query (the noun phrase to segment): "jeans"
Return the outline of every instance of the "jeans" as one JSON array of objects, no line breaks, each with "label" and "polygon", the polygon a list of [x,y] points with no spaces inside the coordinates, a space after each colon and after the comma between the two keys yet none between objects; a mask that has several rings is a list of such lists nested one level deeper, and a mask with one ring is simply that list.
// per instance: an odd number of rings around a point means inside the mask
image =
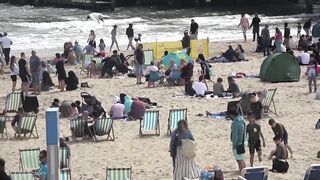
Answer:
[{"label": "jeans", "polygon": [[277,53],[281,53],[282,52],[281,49],[282,40],[275,40],[275,45],[276,49],[275,52]]},{"label": "jeans", "polygon": [[270,44],[270,40],[262,40],[262,44],[263,52],[264,56],[269,56],[270,54],[270,48],[269,50],[270,46],[269,48]]},{"label": "jeans", "polygon": [[10,56],[10,48],[3,48],[3,53],[5,57],[5,60],[7,66],[9,64]]},{"label": "jeans", "polygon": [[260,32],[259,27],[255,28],[254,26],[253,31],[253,43],[256,39],[257,38],[259,37],[259,30]]},{"label": "jeans", "polygon": [[314,86],[314,92],[318,91],[317,90],[317,85],[316,80],[317,82],[317,77],[315,76],[308,76],[308,80],[309,92],[312,92],[312,82]]}]

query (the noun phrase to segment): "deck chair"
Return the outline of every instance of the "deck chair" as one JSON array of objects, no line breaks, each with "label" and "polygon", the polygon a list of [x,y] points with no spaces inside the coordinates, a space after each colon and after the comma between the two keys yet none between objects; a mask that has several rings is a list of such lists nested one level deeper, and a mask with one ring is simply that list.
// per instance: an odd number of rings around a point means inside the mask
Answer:
[{"label": "deck chair", "polygon": [[108,168],[108,166],[106,172],[107,178],[105,179],[110,180],[131,180],[132,174],[132,167],[128,168]]},{"label": "deck chair", "polygon": [[1,133],[0,139],[4,138],[6,139],[8,138],[7,134],[7,130],[6,125],[7,117],[5,116],[0,116],[0,135]]},{"label": "deck chair", "polygon": [[186,120],[187,122],[187,109],[171,109],[169,112],[168,125],[167,134],[170,135],[172,131],[173,131],[177,128],[178,122],[178,121],[182,120]]},{"label": "deck chair", "polygon": [[86,68],[86,64],[90,63],[92,59],[92,57],[94,56],[90,55],[86,54],[88,55],[84,55],[84,57],[81,61],[80,74],[81,76],[82,72],[86,74],[87,75],[88,74],[88,70]]},{"label": "deck chair", "polygon": [[[159,115],[159,111],[153,111],[149,110],[145,112],[144,115],[143,119],[140,120],[140,124],[139,135],[142,136],[151,135],[155,135],[159,136],[160,134],[160,128]],[[155,131],[155,134],[146,134],[142,131]]]},{"label": "deck chair", "polygon": [[[273,89],[268,89],[267,93],[266,94],[265,98],[262,99],[262,105],[264,109],[264,113],[269,113],[269,112],[274,114],[278,116],[277,113],[275,104],[274,99],[275,94],[277,90],[277,88]],[[273,107],[273,112],[271,109],[271,104]]]},{"label": "deck chair", "polygon": [[77,118],[70,120],[70,128],[72,136],[73,141],[76,141],[76,138],[81,138],[85,136],[85,126],[87,126],[87,123],[84,119],[80,118]]},{"label": "deck chair", "polygon": [[60,175],[61,179],[59,180],[71,180],[71,173],[70,169],[66,168],[68,169],[63,169],[60,171]]},{"label": "deck chair", "polygon": [[18,108],[22,106],[22,94],[19,92],[15,92],[8,94],[6,100],[5,108],[6,112],[6,116],[8,116],[9,113],[16,113],[18,112]]},{"label": "deck chair", "polygon": [[26,171],[30,171],[34,170],[39,169],[39,165],[40,163],[39,158],[40,152],[40,148],[36,148],[38,149],[21,149],[19,150],[20,160],[20,170]]},{"label": "deck chair", "polygon": [[244,168],[241,172],[241,176],[239,177],[247,180],[267,180],[268,178],[268,168],[266,167],[248,167],[250,168]]},{"label": "deck chair", "polygon": [[304,180],[319,180],[320,178],[320,164],[314,164],[310,166],[306,172],[305,177],[304,175]]},{"label": "deck chair", "polygon": [[102,58],[100,57],[92,57],[92,60],[96,61],[95,67],[96,65],[96,71],[99,72],[102,70],[102,66],[103,66],[102,62]]},{"label": "deck chair", "polygon": [[69,168],[70,163],[70,159],[67,148],[65,147],[60,147],[59,155],[60,161],[60,167],[61,169],[68,168]]},{"label": "deck chair", "polygon": [[155,60],[154,59],[154,53],[152,49],[147,49],[149,50],[144,50],[145,62],[146,65],[150,65],[151,61]]},{"label": "deck chair", "polygon": [[107,140],[113,141],[115,140],[114,135],[113,124],[113,120],[110,118],[100,118],[96,120],[94,126],[94,135],[97,136],[102,136],[106,135],[107,137],[106,141]]},{"label": "deck chair", "polygon": [[34,177],[32,173],[30,172],[11,172],[10,174],[11,180],[34,180]]},{"label": "deck chair", "polygon": [[[31,134],[30,135],[29,137],[34,136],[37,140],[38,136],[38,133],[36,125],[37,117],[37,115],[24,115],[26,116],[22,116],[18,124],[18,126],[19,132],[16,132],[14,136],[16,138],[19,133],[24,135],[25,138],[27,134]],[[35,129],[35,134],[34,132]]]}]

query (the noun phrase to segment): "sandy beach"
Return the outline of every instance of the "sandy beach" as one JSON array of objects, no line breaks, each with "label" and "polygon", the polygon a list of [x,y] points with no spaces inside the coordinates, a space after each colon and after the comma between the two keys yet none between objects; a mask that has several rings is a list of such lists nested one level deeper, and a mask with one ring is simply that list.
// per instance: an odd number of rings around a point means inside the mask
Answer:
[{"label": "sandy beach", "polygon": [[[116,138],[114,142],[105,141],[95,142],[85,141],[69,142],[71,150],[71,165],[72,179],[76,180],[80,179],[85,180],[93,179],[98,180],[106,179],[106,167],[133,167],[133,180],[168,180],[172,179],[172,163],[169,153],[169,138],[166,134],[168,113],[171,108],[187,108],[189,126],[198,145],[196,160],[201,169],[207,164],[220,165],[226,180],[238,178],[236,172],[238,168],[231,151],[230,131],[231,121],[195,116],[200,113],[205,114],[206,110],[212,112],[226,111],[228,99],[202,99],[176,95],[184,95],[184,86],[147,88],[147,84],[135,85],[135,78],[116,78],[110,79],[88,78],[80,74],[80,66],[66,66],[66,70],[74,70],[78,76],[80,82],[88,82],[91,88],[80,88],[75,91],[61,93],[57,90],[41,93],[38,97],[40,108],[38,115],[37,126],[39,134],[39,139],[25,139],[21,140],[13,139],[13,131],[8,121],[7,125],[9,140],[5,141],[0,140],[0,156],[7,161],[6,172],[19,171],[19,149],[34,148],[40,147],[42,149],[46,149],[45,120],[45,112],[55,97],[61,101],[66,100],[74,101],[81,100],[80,93],[84,91],[96,96],[106,111],[110,110],[112,103],[113,96],[124,92],[132,97],[149,97],[153,102],[157,102],[160,107],[152,109],[160,109],[160,122],[161,132],[160,136],[142,138],[138,136],[139,121],[128,122],[124,121],[114,121],[114,129]],[[315,94],[308,94],[306,77],[304,75],[306,68],[302,67],[301,81],[292,83],[262,83],[258,78],[244,78],[236,80],[242,91],[258,91],[264,88],[278,88],[275,98],[276,105],[279,116],[270,115],[277,121],[285,125],[289,135],[289,142],[294,152],[294,158],[288,160],[290,167],[288,173],[284,174],[269,173],[269,180],[301,180],[310,164],[320,163],[316,157],[320,144],[319,139],[320,131],[314,129],[315,124],[319,118],[320,101],[315,100]],[[227,87],[226,77],[233,72],[242,72],[248,74],[258,74],[263,60],[262,54],[252,53],[251,50],[255,48],[256,44],[251,42],[242,43],[246,52],[247,62],[220,64],[213,64],[215,79],[222,76],[224,86]],[[272,163],[268,158],[270,151],[274,149],[275,145],[272,140],[274,136],[266,118],[262,122],[262,131],[265,137],[267,146],[263,150],[263,160],[260,164],[255,158],[255,166],[267,166],[271,168]],[[4,74],[0,76],[1,81],[0,96],[0,110],[4,108],[6,94],[11,90],[10,74]],[[239,42],[210,42],[210,53],[212,57],[224,52],[230,43],[234,48]],[[69,119],[60,119],[61,136],[70,136]],[[55,51],[50,54],[39,53],[41,58],[54,57]],[[194,71],[194,79],[197,79],[200,66],[196,64]],[[246,147],[246,164],[249,165],[249,151]],[[52,75],[55,85],[58,79]],[[17,86],[19,89],[21,82],[19,78]],[[212,82],[207,85],[212,89]],[[11,55],[19,56],[18,52]],[[31,52],[26,52],[28,57]],[[10,72],[7,66],[6,71]]]}]

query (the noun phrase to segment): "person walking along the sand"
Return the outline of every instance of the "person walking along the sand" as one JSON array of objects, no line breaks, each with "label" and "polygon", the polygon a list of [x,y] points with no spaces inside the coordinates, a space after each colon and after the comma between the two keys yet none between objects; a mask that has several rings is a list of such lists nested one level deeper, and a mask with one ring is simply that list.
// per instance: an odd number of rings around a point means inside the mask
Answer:
[{"label": "person walking along the sand", "polygon": [[277,26],[275,30],[276,31],[275,36],[275,42],[274,42],[276,50],[275,48],[275,52],[277,53],[281,53],[282,52],[281,50],[281,46],[283,37],[281,32],[279,28]]},{"label": "person walking along the sand", "polygon": [[244,38],[244,42],[248,41],[247,40],[247,38],[246,33],[249,27],[249,22],[247,18],[246,19],[245,14],[241,14],[241,17],[240,22],[238,26],[239,27],[243,28],[242,29],[243,34]]},{"label": "person walking along the sand", "polygon": [[116,37],[117,35],[117,25],[114,25],[112,30],[111,31],[111,40],[112,40],[110,48],[110,53],[111,51],[113,46],[115,43],[118,50],[119,51],[120,51]]},{"label": "person walking along the sand", "polygon": [[256,38],[260,37],[259,36],[260,30],[260,23],[261,21],[259,17],[258,18],[258,14],[255,14],[255,16],[252,20],[252,22],[250,26],[250,28],[253,28],[253,42],[255,42]]},{"label": "person walking along the sand", "polygon": [[8,37],[7,31],[6,33],[5,31],[3,37],[0,38],[0,42],[2,46],[3,50],[3,51],[5,58],[6,65],[9,65],[10,53],[12,43],[13,44],[12,40]]},{"label": "person walking along the sand", "polygon": [[270,32],[268,28],[269,26],[266,24],[264,29],[261,32],[261,36],[263,51],[263,55],[265,56],[269,56],[270,54]]},{"label": "person walking along the sand", "polygon": [[283,44],[288,50],[289,46],[290,34],[290,28],[288,27],[288,23],[284,23],[284,40]]},{"label": "person walking along the sand", "polygon": [[308,78],[308,81],[309,93],[312,93],[312,84],[314,87],[314,92],[318,91],[317,90],[317,62],[315,58],[315,56],[316,55],[312,54],[310,56],[310,63],[309,63],[310,65],[308,66],[306,74]]},{"label": "person walking along the sand", "polygon": [[132,43],[133,43],[134,34],[133,25],[134,24],[129,24],[129,26],[126,30],[126,34],[128,38],[129,42],[127,46],[127,50],[129,50],[129,47],[131,47],[133,51],[135,48]]},{"label": "person walking along the sand", "polygon": [[191,18],[190,31],[190,36],[191,40],[195,40],[198,39],[198,30],[199,26],[198,25],[193,18],[192,20]]},{"label": "person walking along the sand", "polygon": [[171,136],[170,145],[170,155],[173,161],[173,179],[176,180],[180,180],[184,178],[189,178],[193,179],[199,177],[199,172],[200,170],[195,161],[194,158],[189,158],[184,156],[183,153],[182,144],[182,140],[188,139],[194,142],[194,138],[191,132],[188,128],[187,123],[185,120],[181,120],[178,122],[178,126],[176,130],[172,132]]},{"label": "person walking along the sand", "polygon": [[17,79],[18,74],[19,76],[19,68],[16,61],[16,57],[14,56],[12,56],[10,60],[10,72],[12,83],[12,92],[15,92],[16,85]]},{"label": "person walking along the sand", "polygon": [[19,70],[19,76],[21,80],[22,84],[21,82],[21,88],[24,94],[24,96],[27,96],[28,94],[29,89],[29,85],[31,77],[29,69],[27,65],[25,53],[23,51],[21,54],[21,58],[18,62]]},{"label": "person walking along the sand", "polygon": [[134,51],[134,65],[135,63],[134,71],[136,76],[137,82],[137,84],[142,84],[141,77],[142,79],[143,71],[144,71],[143,68],[145,61],[145,56],[143,50],[143,46],[144,45],[140,44],[136,47],[138,48]]}]

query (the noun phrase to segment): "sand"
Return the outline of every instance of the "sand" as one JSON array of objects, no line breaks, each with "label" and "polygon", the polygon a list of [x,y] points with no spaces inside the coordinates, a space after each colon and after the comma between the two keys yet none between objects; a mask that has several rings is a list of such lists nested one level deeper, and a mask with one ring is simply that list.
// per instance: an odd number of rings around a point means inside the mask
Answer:
[{"label": "sand", "polygon": [[[196,160],[201,169],[207,164],[219,165],[223,171],[226,180],[236,178],[237,165],[232,155],[230,137],[230,131],[231,121],[211,119],[195,116],[206,111],[215,112],[225,111],[229,100],[223,99],[212,100],[189,97],[172,97],[183,93],[184,87],[168,87],[146,88],[147,84],[135,85],[135,79],[127,77],[123,79],[111,79],[87,78],[79,75],[79,67],[74,67],[67,66],[67,70],[75,70],[81,82],[89,82],[92,88],[79,89],[75,91],[61,93],[56,90],[49,92],[43,92],[38,97],[40,108],[38,116],[37,126],[39,133],[39,139],[29,139],[19,140],[13,139],[13,131],[8,121],[8,128],[9,140],[0,142],[0,156],[7,161],[6,171],[19,171],[19,149],[32,148],[46,148],[45,124],[44,113],[55,97],[61,100],[81,100],[80,92],[86,91],[95,96],[101,101],[104,108],[108,111],[112,104],[112,95],[118,95],[122,92],[134,97],[139,96],[148,97],[162,107],[154,108],[160,110],[160,117],[161,135],[157,137],[138,137],[139,121],[130,122],[120,121],[114,121],[115,141],[111,142],[104,141],[96,142],[80,141],[75,143],[69,142],[72,154],[71,163],[72,179],[106,179],[106,167],[133,167],[133,179],[140,180],[147,180],[151,179],[164,180],[172,179],[172,163],[168,151],[169,139],[166,133],[168,114],[170,108],[188,108],[189,126],[198,144]],[[300,82],[290,83],[264,84],[258,79],[250,78],[236,79],[242,91],[256,91],[264,88],[278,88],[275,99],[279,117],[273,116],[276,120],[285,126],[289,134],[289,142],[294,152],[294,158],[288,160],[290,167],[288,173],[284,174],[269,173],[269,179],[274,180],[295,180],[302,179],[306,170],[311,164],[320,162],[316,157],[320,146],[319,137],[320,131],[313,128],[318,118],[320,101],[315,101],[315,94],[308,94],[306,77],[302,73]],[[241,72],[258,74],[263,59],[262,55],[249,52],[256,46],[251,41],[243,45],[247,55],[248,62],[221,64],[213,64],[215,75],[223,78],[225,87],[227,87],[226,78],[231,72]],[[271,161],[267,159],[270,152],[276,147],[272,140],[273,134],[266,120],[262,120],[262,131],[266,139],[267,146],[263,149],[263,161],[259,163],[256,157],[254,165],[258,166],[262,165],[271,167]],[[8,74],[0,75],[1,81],[0,96],[0,107],[4,108],[5,94],[11,90],[11,81]],[[236,45],[240,42],[211,42],[210,47],[210,55],[215,56],[226,49],[228,44]],[[68,119],[60,119],[61,136],[71,136]],[[246,164],[249,165],[249,158],[248,149],[246,149]],[[195,79],[198,75],[199,65],[195,65]],[[53,76],[53,82],[57,84],[57,78]],[[306,72],[304,67],[301,72]],[[20,87],[20,79],[17,86]],[[212,82],[208,86],[212,88]]]}]

